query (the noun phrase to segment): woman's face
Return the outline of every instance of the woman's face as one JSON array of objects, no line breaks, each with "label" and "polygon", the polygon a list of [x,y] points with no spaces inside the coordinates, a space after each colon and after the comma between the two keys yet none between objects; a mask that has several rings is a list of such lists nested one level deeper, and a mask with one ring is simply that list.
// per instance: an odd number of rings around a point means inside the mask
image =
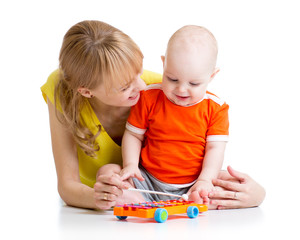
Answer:
[{"label": "woman's face", "polygon": [[130,107],[134,105],[138,102],[140,95],[140,91],[144,89],[146,86],[145,82],[140,78],[141,73],[137,74],[135,78],[130,82],[130,84],[124,86],[120,84],[120,85],[112,89],[106,89],[104,85],[104,84],[99,85],[96,89],[92,90],[92,95],[103,103],[107,105],[123,107]]}]

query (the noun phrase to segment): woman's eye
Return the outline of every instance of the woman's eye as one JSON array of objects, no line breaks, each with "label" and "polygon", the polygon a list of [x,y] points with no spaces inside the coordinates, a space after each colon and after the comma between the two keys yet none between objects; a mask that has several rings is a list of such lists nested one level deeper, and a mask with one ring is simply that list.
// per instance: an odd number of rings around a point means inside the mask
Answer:
[{"label": "woman's eye", "polygon": [[122,92],[126,91],[129,87],[130,86],[127,86],[121,89]]}]

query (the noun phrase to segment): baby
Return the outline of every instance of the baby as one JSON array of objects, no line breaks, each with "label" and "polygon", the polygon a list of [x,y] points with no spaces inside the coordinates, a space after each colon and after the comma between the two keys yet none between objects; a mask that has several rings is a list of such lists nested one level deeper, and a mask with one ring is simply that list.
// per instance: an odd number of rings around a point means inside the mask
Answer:
[{"label": "baby", "polygon": [[[165,56],[162,56],[163,66],[163,79],[161,84],[149,85],[141,94],[140,99],[136,105],[132,107],[127,123],[122,143],[123,169],[120,174],[123,180],[132,178],[136,188],[166,192],[181,195],[187,193],[190,199],[200,203],[209,204],[208,194],[214,189],[212,179],[216,178],[222,166],[226,144],[228,140],[229,129],[228,110],[229,106],[215,95],[207,91],[208,84],[215,76],[219,70],[216,66],[218,48],[216,40],[210,31],[203,27],[190,25],[183,27],[174,33],[169,40]],[[167,200],[169,198],[148,194],[144,194],[145,201]]]}]

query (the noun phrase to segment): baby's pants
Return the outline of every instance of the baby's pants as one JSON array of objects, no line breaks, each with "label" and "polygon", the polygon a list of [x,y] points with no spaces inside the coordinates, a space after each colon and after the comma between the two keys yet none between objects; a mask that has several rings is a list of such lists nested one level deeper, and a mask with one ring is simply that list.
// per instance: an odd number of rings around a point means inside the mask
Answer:
[{"label": "baby's pants", "polygon": [[[180,195],[186,194],[193,183],[187,185],[189,185],[187,188],[185,183],[184,186],[186,187],[181,187],[173,186],[170,184],[164,183],[157,179],[149,173],[140,165],[139,168],[141,172],[141,173],[145,180],[143,181],[139,181],[138,179],[134,178],[133,179],[134,184],[137,189],[149,190],[154,191],[164,192],[173,194]],[[146,193],[142,193],[144,198],[146,202],[158,201],[163,200],[179,199],[179,198],[168,196],[153,194]]]}]

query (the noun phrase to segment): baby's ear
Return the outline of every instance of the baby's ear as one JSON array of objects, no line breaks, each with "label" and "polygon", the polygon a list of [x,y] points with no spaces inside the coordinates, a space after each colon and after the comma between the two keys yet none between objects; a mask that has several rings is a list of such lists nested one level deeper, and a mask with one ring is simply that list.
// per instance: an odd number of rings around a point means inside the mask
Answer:
[{"label": "baby's ear", "polygon": [[163,67],[165,64],[165,56],[161,56],[161,59],[163,63]]},{"label": "baby's ear", "polygon": [[213,79],[220,70],[220,68],[215,68],[213,73],[212,74],[210,78],[212,78],[209,80],[213,80]]}]

